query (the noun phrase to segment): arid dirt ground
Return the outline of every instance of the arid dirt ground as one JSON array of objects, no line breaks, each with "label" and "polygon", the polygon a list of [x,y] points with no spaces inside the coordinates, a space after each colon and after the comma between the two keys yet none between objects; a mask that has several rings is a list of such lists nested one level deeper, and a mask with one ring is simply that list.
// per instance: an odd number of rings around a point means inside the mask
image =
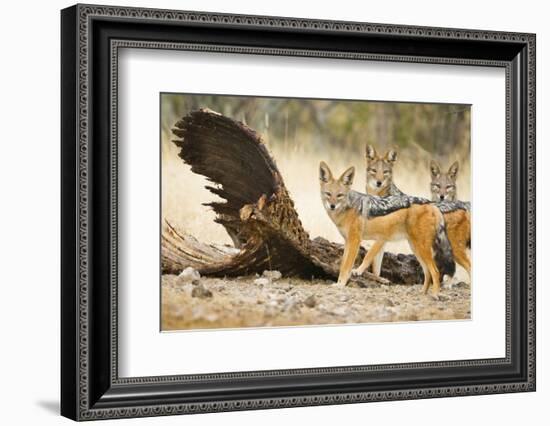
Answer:
[{"label": "arid dirt ground", "polygon": [[443,288],[439,300],[434,300],[428,295],[421,294],[421,285],[384,285],[367,288],[348,287],[344,288],[335,287],[332,282],[320,280],[311,281],[292,278],[243,277],[227,279],[201,277],[193,280],[179,278],[175,275],[162,275],[162,331],[194,329],[333,324],[463,319],[470,319],[470,285],[460,282]]}]

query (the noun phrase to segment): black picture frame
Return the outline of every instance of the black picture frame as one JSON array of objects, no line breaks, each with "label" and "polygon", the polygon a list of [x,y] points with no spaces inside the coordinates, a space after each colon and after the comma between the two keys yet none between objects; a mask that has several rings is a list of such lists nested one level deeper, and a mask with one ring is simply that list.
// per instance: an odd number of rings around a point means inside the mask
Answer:
[{"label": "black picture frame", "polygon": [[[284,18],[87,5],[76,5],[61,11],[62,126],[61,155],[62,226],[61,339],[61,415],[77,420],[147,416],[438,397],[528,391],[535,391],[535,34]],[[119,378],[117,366],[117,225],[116,110],[113,106],[117,87],[116,52],[122,46],[164,49],[192,48],[198,50],[370,60],[503,67],[506,71],[506,337],[505,358],[368,366],[330,366],[314,369],[264,371],[186,376]]]}]

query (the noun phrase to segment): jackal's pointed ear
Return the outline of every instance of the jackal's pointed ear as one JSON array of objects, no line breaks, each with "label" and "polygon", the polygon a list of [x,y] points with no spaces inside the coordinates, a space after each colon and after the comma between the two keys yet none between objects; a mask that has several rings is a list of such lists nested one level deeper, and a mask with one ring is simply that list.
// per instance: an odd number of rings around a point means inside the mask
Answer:
[{"label": "jackal's pointed ear", "polygon": [[353,183],[355,171],[355,167],[353,166],[349,168],[340,176],[339,181],[343,184],[347,186],[351,186]]},{"label": "jackal's pointed ear", "polygon": [[436,178],[440,176],[441,174],[440,168],[438,164],[435,160],[431,160],[430,163],[430,170],[432,178]]},{"label": "jackal's pointed ear", "polygon": [[386,153],[384,158],[386,162],[393,163],[397,160],[397,151],[393,149],[391,149]]},{"label": "jackal's pointed ear", "polygon": [[330,169],[327,164],[323,161],[321,161],[319,171],[319,178],[321,182],[327,183],[334,178],[333,177],[333,176]]},{"label": "jackal's pointed ear", "polygon": [[372,161],[376,159],[377,158],[377,154],[376,150],[372,145],[368,144],[366,147],[366,157],[368,161]]},{"label": "jackal's pointed ear", "polygon": [[459,165],[458,161],[455,161],[450,167],[448,172],[448,176],[453,180],[457,180],[456,179],[458,173]]}]

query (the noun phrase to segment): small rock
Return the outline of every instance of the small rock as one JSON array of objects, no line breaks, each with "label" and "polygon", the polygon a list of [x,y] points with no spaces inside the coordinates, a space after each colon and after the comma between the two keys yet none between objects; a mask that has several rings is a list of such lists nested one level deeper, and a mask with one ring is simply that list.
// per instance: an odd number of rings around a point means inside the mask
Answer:
[{"label": "small rock", "polygon": [[205,311],[204,307],[200,306],[197,306],[192,309],[192,317],[194,320],[201,319],[204,317],[205,313]]},{"label": "small rock", "polygon": [[273,281],[279,280],[282,276],[281,272],[276,270],[264,270],[262,276]]},{"label": "small rock", "polygon": [[189,283],[195,283],[199,281],[200,279],[200,275],[198,271],[191,267],[187,267],[178,275],[177,282],[180,286],[181,285]]},{"label": "small rock", "polygon": [[268,285],[270,281],[268,280],[270,279],[266,278],[261,277],[263,278],[258,278],[253,281],[254,284],[259,286],[263,286]]},{"label": "small rock", "polygon": [[342,306],[340,306],[333,310],[333,314],[339,316],[343,316],[347,315],[348,311],[346,307]]},{"label": "small rock", "polygon": [[380,307],[375,310],[374,315],[378,318],[383,321],[386,321],[390,319],[392,315],[392,314],[391,310],[385,307]]},{"label": "small rock", "polygon": [[330,314],[330,312],[325,305],[326,304],[321,303],[320,304],[316,305],[316,309],[324,313],[329,314]]},{"label": "small rock", "polygon": [[213,297],[213,295],[211,291],[206,288],[201,284],[197,284],[199,285],[194,286],[192,290],[191,295],[192,297],[203,298],[209,298]]},{"label": "small rock", "polygon": [[388,298],[384,299],[383,304],[383,305],[387,307],[391,307],[395,306],[395,304],[391,299]]},{"label": "small rock", "polygon": [[205,319],[210,322],[214,322],[218,320],[219,316],[218,315],[214,313],[211,313],[207,315],[206,314]]},{"label": "small rock", "polygon": [[349,300],[348,296],[344,295],[343,295],[338,299],[342,302],[347,302]]},{"label": "small rock", "polygon": [[290,296],[283,304],[282,310],[288,311],[296,309],[298,306],[298,302],[295,298],[291,297]]},{"label": "small rock", "polygon": [[309,295],[304,301],[304,305],[310,308],[312,308],[316,306],[316,300],[314,295]]}]

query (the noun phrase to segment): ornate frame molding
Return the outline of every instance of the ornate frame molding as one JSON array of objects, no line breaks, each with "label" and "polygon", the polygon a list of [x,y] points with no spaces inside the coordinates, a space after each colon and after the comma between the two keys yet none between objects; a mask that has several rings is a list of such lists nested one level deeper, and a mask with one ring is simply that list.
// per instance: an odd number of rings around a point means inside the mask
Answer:
[{"label": "ornate frame molding", "polygon": [[[75,200],[65,198],[64,207],[69,204],[76,215],[75,250],[65,262],[75,262],[76,278],[63,281],[63,291],[73,291],[76,302],[74,312],[67,308],[62,321],[75,320],[76,336],[64,336],[64,352],[74,348],[77,354],[74,364],[74,382],[62,381],[67,392],[77,392],[76,407],[62,390],[63,414],[81,420],[269,408],[439,397],[526,391],[535,390],[535,41],[533,34],[346,22],[273,17],[82,5],[64,11],[66,22],[64,37],[75,37],[74,51],[64,54],[67,58],[76,62],[66,69],[74,68],[76,103],[62,108],[75,108],[76,126],[74,136],[63,141],[64,146],[73,143],[76,156],[65,161],[76,161],[74,189]],[[267,398],[221,399],[214,402],[169,402],[153,404],[113,404],[110,399],[102,404],[90,387],[91,375],[96,373],[90,362],[92,340],[90,306],[91,216],[94,207],[91,203],[92,171],[90,167],[90,118],[93,106],[91,72],[92,38],[92,24],[95,20],[128,21],[154,25],[169,22],[181,25],[212,25],[233,28],[274,29],[284,31],[336,34],[374,35],[388,38],[409,37],[416,39],[501,43],[525,49],[525,111],[526,141],[525,176],[527,233],[525,237],[526,265],[526,364],[525,379],[497,384],[441,386],[380,391],[324,393],[298,396],[276,396]],[[516,182],[512,181],[514,153],[512,147],[513,130],[511,123],[517,107],[511,103],[518,88],[513,76],[518,64],[511,60],[409,55],[269,47],[238,46],[203,43],[111,39],[109,48],[110,62],[109,66],[111,163],[110,176],[110,325],[109,336],[111,348],[109,371],[109,386],[115,390],[134,385],[166,385],[177,383],[285,376],[323,375],[421,368],[467,367],[510,364],[512,353],[512,273],[511,256],[516,247],[512,247],[512,197]],[[117,77],[119,48],[145,48],[225,52],[243,54],[286,55],[365,60],[454,64],[502,67],[506,69],[506,147],[507,241],[506,278],[506,358],[495,359],[353,367],[330,367],[318,369],[286,370],[187,376],[169,376],[121,379],[117,372],[117,208]],[[64,50],[72,50],[73,46],[67,46]]]}]

